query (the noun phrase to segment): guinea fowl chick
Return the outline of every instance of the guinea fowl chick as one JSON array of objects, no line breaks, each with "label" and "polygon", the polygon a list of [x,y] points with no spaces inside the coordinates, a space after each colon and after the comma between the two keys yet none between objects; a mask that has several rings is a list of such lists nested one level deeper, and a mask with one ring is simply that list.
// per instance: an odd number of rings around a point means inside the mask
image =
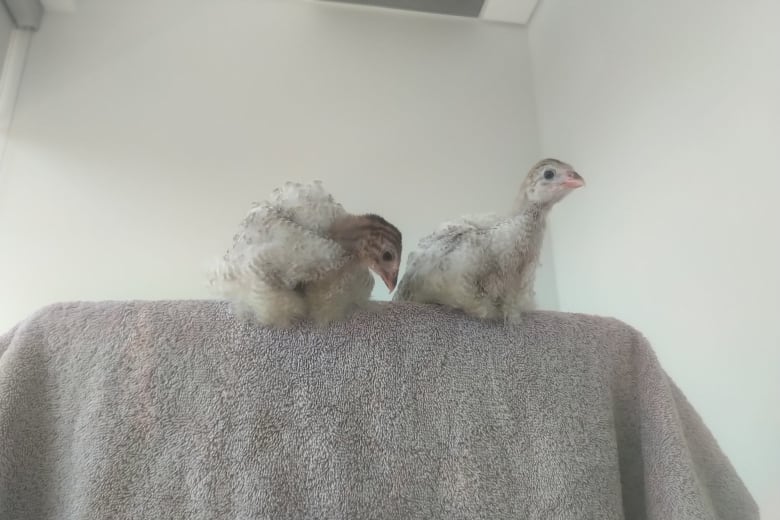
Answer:
[{"label": "guinea fowl chick", "polygon": [[217,268],[212,273],[210,284],[224,297],[232,302],[238,314],[268,326],[287,327],[301,320],[309,319],[322,324],[345,318],[356,308],[368,302],[374,283],[370,270],[377,273],[391,291],[395,288],[402,250],[402,237],[397,228],[378,215],[354,215],[347,212],[323,188],[320,181],[308,184],[288,183],[273,192],[267,201],[254,205],[242,222],[232,245]]},{"label": "guinea fowl chick", "polygon": [[533,166],[523,182],[513,211],[507,215],[495,214],[464,218],[442,225],[437,231],[421,240],[417,251],[409,255],[407,268],[393,299],[397,301],[410,301],[440,304],[459,309],[470,315],[485,319],[503,319],[515,323],[520,321],[521,313],[534,308],[534,280],[544,234],[546,216],[554,205],[575,189],[584,186],[584,180],[571,166],[555,159],[544,159]]}]

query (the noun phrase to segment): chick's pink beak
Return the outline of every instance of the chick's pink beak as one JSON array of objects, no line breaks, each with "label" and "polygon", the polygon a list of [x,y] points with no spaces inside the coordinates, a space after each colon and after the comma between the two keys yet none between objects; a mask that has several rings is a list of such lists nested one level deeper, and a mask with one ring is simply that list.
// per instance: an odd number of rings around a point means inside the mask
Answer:
[{"label": "chick's pink beak", "polygon": [[584,186],[585,182],[583,178],[575,171],[567,171],[565,179],[562,184],[564,186],[571,189],[575,189]]},{"label": "chick's pink beak", "polygon": [[379,273],[381,278],[384,282],[391,293],[397,285],[398,272],[397,270],[392,272],[386,272],[382,271]]}]

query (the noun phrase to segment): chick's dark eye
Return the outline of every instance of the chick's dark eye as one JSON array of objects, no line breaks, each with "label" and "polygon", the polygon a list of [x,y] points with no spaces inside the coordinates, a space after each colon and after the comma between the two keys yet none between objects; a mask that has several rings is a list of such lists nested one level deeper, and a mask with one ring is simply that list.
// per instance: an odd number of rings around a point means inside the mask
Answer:
[{"label": "chick's dark eye", "polygon": [[544,171],[543,175],[545,179],[550,180],[555,176],[555,174],[554,170],[548,170]]},{"label": "chick's dark eye", "polygon": [[393,260],[393,254],[390,252],[384,252],[383,256],[382,257],[383,261],[388,262]]}]

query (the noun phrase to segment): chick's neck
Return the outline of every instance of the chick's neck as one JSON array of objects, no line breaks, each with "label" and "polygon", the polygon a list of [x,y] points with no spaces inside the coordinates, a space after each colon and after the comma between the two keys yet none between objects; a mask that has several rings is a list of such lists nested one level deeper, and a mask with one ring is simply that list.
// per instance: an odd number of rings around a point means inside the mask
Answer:
[{"label": "chick's neck", "polygon": [[552,205],[536,201],[529,200],[525,192],[521,192],[518,196],[512,208],[511,215],[517,217],[521,217],[525,220],[531,222],[537,222],[543,225],[547,215]]},{"label": "chick's neck", "polygon": [[513,253],[521,252],[520,256],[513,254],[508,257],[515,258],[520,264],[518,268],[537,261],[540,247],[546,225],[546,217],[551,206],[530,200],[522,194],[518,199],[509,217],[501,227],[503,239],[497,241],[504,248],[510,248]]}]

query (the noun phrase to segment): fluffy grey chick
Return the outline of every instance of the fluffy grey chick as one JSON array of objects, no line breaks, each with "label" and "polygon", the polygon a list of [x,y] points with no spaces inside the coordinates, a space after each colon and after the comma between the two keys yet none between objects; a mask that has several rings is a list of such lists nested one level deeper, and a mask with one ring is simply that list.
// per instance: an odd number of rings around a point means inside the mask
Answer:
[{"label": "fluffy grey chick", "polygon": [[394,301],[411,301],[440,304],[459,309],[470,315],[485,319],[503,319],[509,322],[520,322],[521,312],[534,309],[534,279],[542,244],[546,217],[552,207],[575,189],[584,186],[584,180],[571,166],[556,159],[544,159],[533,166],[523,182],[513,211],[507,215],[494,214],[464,218],[442,225],[437,231],[421,240],[417,250],[409,255],[407,269],[394,296]]},{"label": "fluffy grey chick", "polygon": [[395,288],[402,249],[402,236],[396,227],[377,215],[354,215],[349,213],[326,192],[319,181],[308,184],[288,183],[273,192],[267,201],[254,205],[243,220],[232,245],[211,277],[210,284],[224,297],[232,302],[239,314],[268,326],[286,327],[305,319],[326,323],[345,318],[354,309],[368,302],[374,282],[369,270],[375,271],[391,291]]}]

